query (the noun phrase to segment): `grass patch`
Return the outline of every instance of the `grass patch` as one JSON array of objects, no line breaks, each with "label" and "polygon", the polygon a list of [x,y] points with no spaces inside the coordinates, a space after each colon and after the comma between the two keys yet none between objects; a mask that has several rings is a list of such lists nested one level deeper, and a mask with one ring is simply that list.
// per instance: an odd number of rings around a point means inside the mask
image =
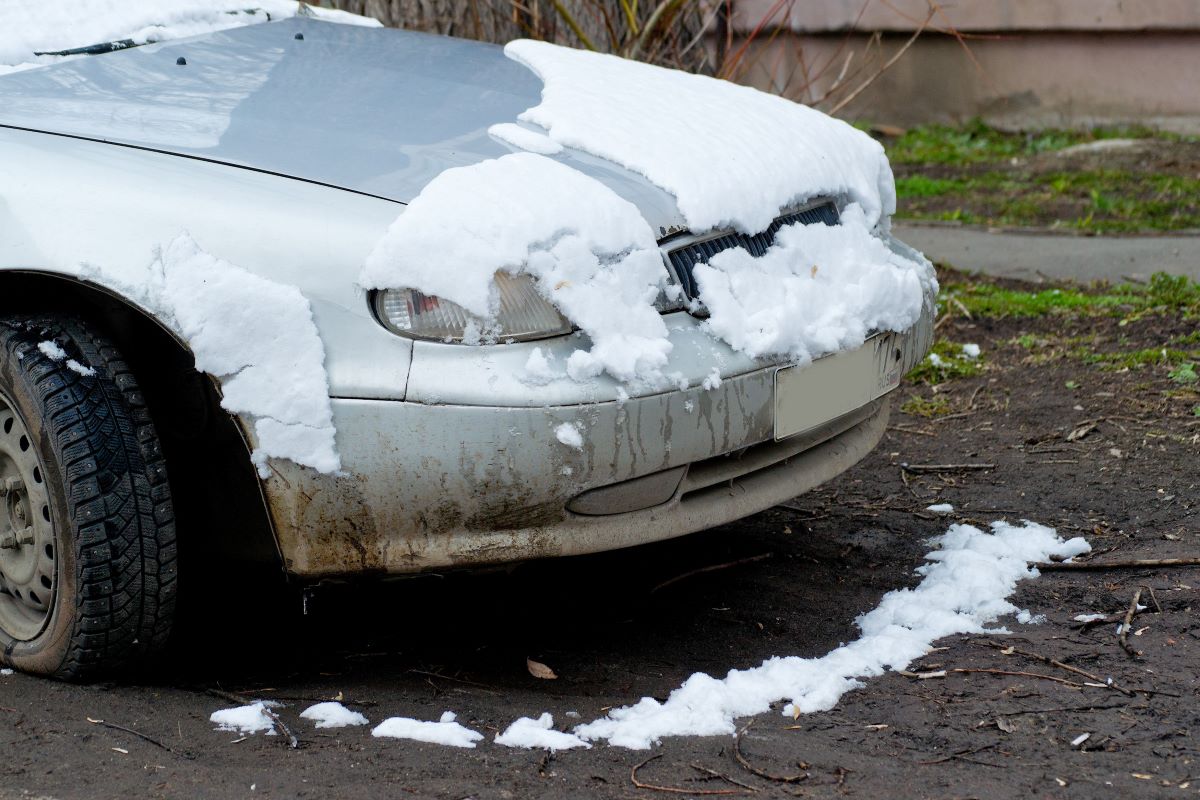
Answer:
[{"label": "grass patch", "polygon": [[978,356],[972,358],[965,353],[963,345],[943,340],[935,342],[929,355],[910,371],[906,377],[910,381],[928,384],[937,384],[948,380],[975,376],[981,372],[983,367]]},{"label": "grass patch", "polygon": [[939,301],[944,306],[954,300],[974,316],[999,318],[1018,317],[1039,317],[1056,314],[1134,316],[1138,314],[1170,312],[1182,314],[1185,319],[1200,316],[1200,285],[1185,276],[1173,276],[1157,272],[1146,285],[1128,284],[1090,288],[1070,288],[1023,291],[991,284],[949,280],[943,285]]},{"label": "grass patch", "polygon": [[904,413],[925,418],[933,418],[946,415],[951,411],[948,399],[944,396],[939,395],[927,400],[917,395],[913,395],[901,405],[900,410]]},{"label": "grass patch", "polygon": [[1134,369],[1150,366],[1186,364],[1190,360],[1200,359],[1200,352],[1191,352],[1163,347],[1154,347],[1129,352],[1101,353],[1088,352],[1082,355],[1082,360],[1087,363],[1096,365],[1106,370]]},{"label": "grass patch", "polygon": [[1051,129],[1034,132],[1016,132],[1000,131],[977,119],[963,126],[927,125],[913,128],[888,145],[888,156],[894,164],[945,164],[952,165],[1006,160],[1016,157],[1027,157],[1089,142],[1117,138],[1139,139],[1152,138],[1177,141],[1194,138],[1155,130],[1144,126],[1100,127],[1087,131]]},{"label": "grass patch", "polygon": [[[1200,141],[1199,137],[1185,137],[1140,127],[1100,128],[1089,131],[1048,130],[1033,132],[1004,132],[976,121],[959,128],[934,125],[915,128],[887,144],[888,155],[896,169],[900,217],[1016,227],[1050,227],[1094,233],[1119,233],[1154,230],[1200,229],[1200,176],[1181,173],[1167,148],[1191,146],[1168,144]],[[1054,161],[1058,156],[1042,156],[1068,147],[1113,138],[1156,140],[1144,158],[1105,158],[1095,155],[1079,163]]]}]

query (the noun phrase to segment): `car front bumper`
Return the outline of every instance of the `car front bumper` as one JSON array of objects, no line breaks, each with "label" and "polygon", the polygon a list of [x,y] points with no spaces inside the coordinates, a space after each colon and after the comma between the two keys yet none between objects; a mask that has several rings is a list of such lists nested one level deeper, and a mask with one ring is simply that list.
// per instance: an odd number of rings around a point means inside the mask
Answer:
[{"label": "car front bumper", "polygon": [[[889,416],[889,396],[845,407],[808,431],[776,441],[775,431],[776,366],[763,366],[725,379],[714,389],[698,387],[624,400],[538,407],[501,407],[335,398],[333,407],[344,474],[330,477],[285,462],[276,464],[264,487],[285,569],[302,579],[355,574],[398,574],[589,553],[667,539],[735,520],[792,498],[839,474],[866,455],[881,438]],[[932,341],[932,301],[918,324],[905,333],[888,335],[900,375],[925,356]],[[560,442],[555,432],[564,422],[580,430],[584,444],[579,450]],[[800,391],[829,392],[816,378],[807,387],[800,372]]]}]

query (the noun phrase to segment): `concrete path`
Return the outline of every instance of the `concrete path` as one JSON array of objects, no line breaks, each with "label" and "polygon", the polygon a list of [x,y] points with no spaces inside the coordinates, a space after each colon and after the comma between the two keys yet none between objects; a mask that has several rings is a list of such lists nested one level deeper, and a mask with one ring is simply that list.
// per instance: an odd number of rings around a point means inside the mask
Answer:
[{"label": "concrete path", "polygon": [[1032,281],[1048,279],[1072,279],[1082,281],[1105,279],[1116,282],[1131,278],[1143,280],[1159,270],[1200,280],[1200,235],[1106,237],[1032,232],[991,232],[979,229],[896,222],[892,231],[902,240],[923,252],[933,261],[946,263],[965,270]]}]

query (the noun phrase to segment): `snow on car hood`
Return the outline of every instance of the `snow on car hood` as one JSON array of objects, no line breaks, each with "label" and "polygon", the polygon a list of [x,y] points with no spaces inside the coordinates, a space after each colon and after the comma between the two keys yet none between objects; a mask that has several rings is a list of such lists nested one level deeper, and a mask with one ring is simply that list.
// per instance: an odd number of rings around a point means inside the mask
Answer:
[{"label": "snow on car hood", "polygon": [[[649,232],[637,217],[616,213],[607,186],[555,160],[556,147],[571,147],[637,172],[674,197],[686,225],[696,233],[727,226],[751,235],[765,230],[790,205],[820,198],[837,197],[843,206],[840,224],[784,225],[767,254],[755,259],[742,247],[722,252],[695,268],[710,333],[750,356],[785,356],[799,363],[862,344],[874,330],[904,331],[919,321],[937,287],[932,267],[920,254],[900,252],[883,242],[895,204],[894,180],[882,147],[863,132],[808,107],[727,82],[613,57],[526,40],[508,44],[505,53],[536,71],[545,83],[540,101],[515,116],[545,131],[516,135],[502,127],[495,133],[530,152],[449,170],[435,177],[395,222],[367,260],[359,282],[370,289],[409,288],[452,301],[481,318],[485,329],[496,327],[500,300],[492,276],[498,270],[535,275],[540,293],[587,333],[593,345],[570,356],[563,376],[585,381],[603,370],[620,381],[663,384],[670,348],[664,326],[646,325],[659,290],[669,291],[665,268],[650,275],[631,267],[654,255]],[[617,300],[612,294],[613,270],[621,274],[628,293]],[[529,371],[545,381],[545,364],[530,365]]]},{"label": "snow on car hood", "polygon": [[[542,84],[536,75],[505,56],[498,46],[398,30],[337,24],[301,17],[249,26],[241,14],[241,27],[73,60],[0,76],[0,125],[72,135],[246,167],[403,202],[411,201],[432,179],[446,169],[496,158],[520,149],[488,131],[493,125],[515,122],[518,114],[538,102]],[[610,162],[579,152],[561,156],[637,206],[659,236],[683,224],[670,194]],[[10,39],[0,26],[0,63],[25,60],[34,47],[60,47],[49,37],[21,47],[3,45]],[[83,35],[122,36],[112,26]],[[70,44],[92,44],[77,37]]]}]

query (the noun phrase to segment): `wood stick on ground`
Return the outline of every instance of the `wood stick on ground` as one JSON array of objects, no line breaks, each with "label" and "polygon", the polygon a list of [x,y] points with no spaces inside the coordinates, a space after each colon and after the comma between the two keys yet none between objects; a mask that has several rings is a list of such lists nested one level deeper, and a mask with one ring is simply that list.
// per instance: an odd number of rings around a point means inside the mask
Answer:
[{"label": "wood stick on ground", "polygon": [[261,708],[275,726],[279,733],[287,738],[289,745],[292,749],[299,749],[300,745],[300,741],[297,737],[274,711],[265,705]]},{"label": "wood stick on ground", "polygon": [[999,649],[1003,652],[1010,651],[1017,654],[1086,678],[1096,683],[1104,684],[1128,696],[1135,696],[1135,692],[1121,687],[1095,674],[1052,658],[1039,654],[1013,647],[1004,647],[998,643],[975,640],[982,644]]},{"label": "wood stick on ground", "polygon": [[1041,571],[1103,570],[1108,569],[1133,569],[1159,567],[1200,566],[1200,557],[1191,557],[1187,558],[1139,559],[1116,561],[1095,562],[1091,561],[1079,562],[1051,562],[1039,563],[1032,565]]},{"label": "wood stick on ground", "polygon": [[902,470],[912,473],[923,473],[990,470],[995,469],[996,465],[988,463],[937,464],[914,464],[902,463],[900,466]]},{"label": "wood stick on ground", "polygon": [[678,582],[697,575],[766,560],[774,557],[773,553],[769,552],[757,555],[718,564],[710,565],[689,571],[671,578],[656,585],[650,590],[651,594]]},{"label": "wood stick on ground", "polygon": [[793,775],[775,775],[752,765],[743,754],[741,748],[741,739],[752,723],[749,723],[736,733],[733,745],[733,754],[738,763],[745,769],[755,775],[768,780],[785,783],[797,783],[808,779],[810,775],[807,771]]},{"label": "wood stick on ground", "polygon": [[662,757],[664,754],[658,754],[644,760],[635,765],[631,770],[631,782],[636,788],[667,793],[693,795],[737,795],[749,793],[742,789],[697,789],[667,786],[645,783],[638,779],[638,770],[650,762]]},{"label": "wood stick on ground", "polygon": [[1132,620],[1137,611],[1142,592],[1142,588],[1138,588],[1135,592],[1130,605],[1124,617],[1118,638],[1119,643],[1123,650],[1132,658],[1137,658],[1141,656],[1141,652],[1133,648],[1128,642],[1128,634],[1132,626]]},{"label": "wood stick on ground", "polygon": [[196,756],[192,753],[179,751],[160,741],[136,730],[101,719],[86,718],[89,723],[124,732],[133,735],[166,751],[178,756],[191,760],[195,760]]},{"label": "wood stick on ground", "polygon": [[1013,671],[989,668],[954,668],[948,671],[955,673],[977,673],[1001,675],[1026,677],[1047,680],[1080,689],[1084,688],[1082,684],[1054,676],[1023,671]]},{"label": "wood stick on ground", "polygon": [[692,762],[691,765],[694,769],[711,777],[716,778],[746,789],[753,793],[758,793],[758,788],[739,781],[725,774],[702,765],[696,762]]}]

